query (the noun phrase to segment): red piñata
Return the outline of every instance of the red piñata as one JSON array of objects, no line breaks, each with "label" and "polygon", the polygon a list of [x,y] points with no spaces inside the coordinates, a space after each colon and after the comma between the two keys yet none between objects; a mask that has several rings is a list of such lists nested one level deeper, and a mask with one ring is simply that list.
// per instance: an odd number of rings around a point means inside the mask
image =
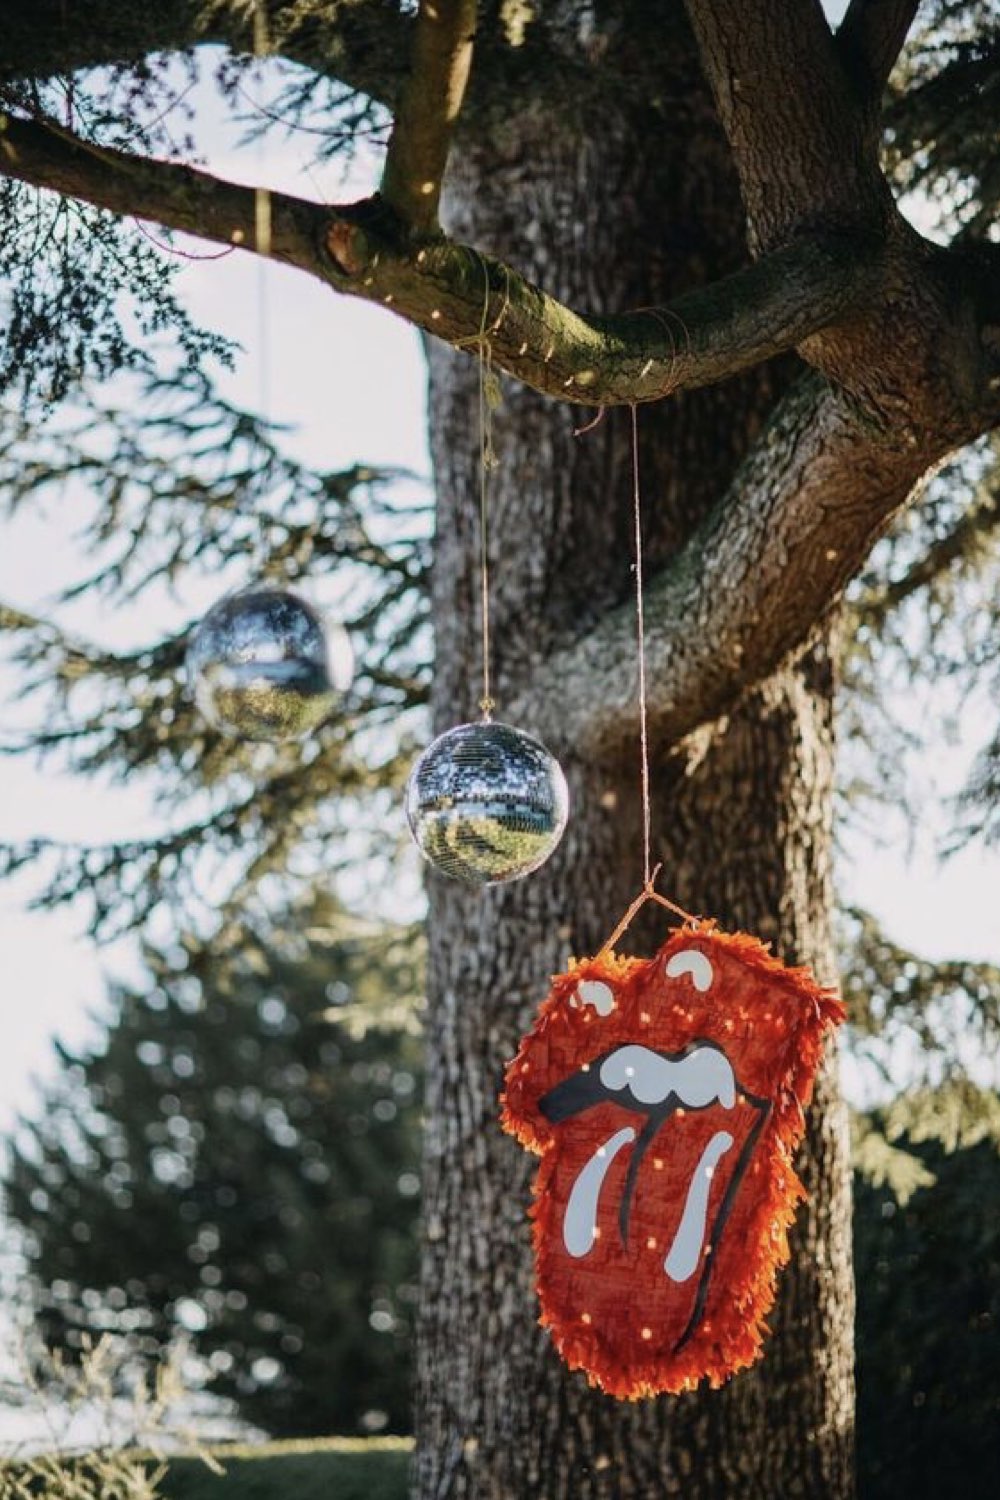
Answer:
[{"label": "red pi\u00f1ata", "polygon": [[507,1070],[502,1113],[503,1127],[541,1157],[534,1190],[534,1241],[541,1316],[564,1360],[612,1395],[626,1399],[693,1388],[702,1378],[717,1386],[760,1354],[778,1269],[789,1259],[787,1231],[804,1191],[792,1165],[826,1032],[843,1019],[843,1004],[805,970],[785,967],[755,938],[691,924],[674,934],[651,961],[601,954],[556,977],[536,1021]]}]

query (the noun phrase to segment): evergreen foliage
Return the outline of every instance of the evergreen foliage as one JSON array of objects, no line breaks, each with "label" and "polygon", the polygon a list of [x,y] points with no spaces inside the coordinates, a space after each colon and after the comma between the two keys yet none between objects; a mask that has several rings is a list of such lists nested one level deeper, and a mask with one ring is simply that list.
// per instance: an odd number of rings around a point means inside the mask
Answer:
[{"label": "evergreen foliage", "polygon": [[[943,1083],[954,1084],[953,1105],[962,1097],[961,1090],[967,1082],[1000,1084],[1000,964],[957,960],[931,962],[890,940],[870,913],[847,909],[842,924],[841,976],[851,1029],[850,1040],[854,1058],[870,1072],[880,1096],[904,1090],[911,1105]],[[968,1102],[973,1113],[983,1106],[983,1098],[974,1090]]]},{"label": "evergreen foliage", "polygon": [[[318,474],[286,456],[273,429],[214,393],[211,372],[232,351],[190,322],[173,294],[171,261],[137,225],[5,181],[0,269],[8,313],[0,343],[0,488],[10,508],[51,500],[90,520],[80,545],[90,565],[46,619],[0,604],[0,615],[32,719],[2,746],[80,775],[148,785],[160,822],[127,840],[84,850],[37,840],[0,853],[0,873],[34,870],[42,904],[85,900],[95,934],[142,928],[167,907],[184,942],[146,950],[150,987],[116,994],[104,1053],[70,1057],[43,1113],[22,1129],[7,1180],[8,1211],[23,1228],[44,1332],[73,1348],[85,1328],[129,1327],[153,1357],[187,1316],[218,1388],[271,1431],[359,1431],[372,1410],[405,1428],[416,1135],[414,1042],[401,1022],[419,986],[410,941],[348,935],[344,914],[291,892],[371,852],[370,831],[384,835],[375,880],[386,873],[385,808],[408,766],[428,691],[428,516],[399,478],[364,469]],[[965,1453],[969,1475],[987,1475],[992,1457],[988,1329],[996,1324],[997,1246],[982,1206],[997,1194],[997,1095],[987,1076],[1000,1028],[1000,973],[986,964],[930,964],[894,945],[859,912],[845,931],[845,974],[856,1048],[879,1069],[891,1102],[858,1127],[862,1444],[872,1495],[948,1493],[947,1454]],[[846,799],[883,808],[904,799],[907,755],[940,738],[974,690],[993,698],[993,715],[955,821],[956,837],[1000,838],[1000,508],[996,441],[985,439],[939,473],[875,552],[850,594],[845,635]],[[62,625],[66,605],[87,591],[112,606],[143,601],[196,575],[239,581],[251,571],[291,582],[335,568],[361,663],[346,709],[305,748],[232,745],[199,722],[183,686],[183,655],[193,618],[124,652],[78,637]],[[885,151],[894,173],[943,239],[975,247],[998,232],[1000,177],[995,142],[1000,76],[1000,10],[936,0],[891,80]],[[0,106],[56,125],[67,118],[95,147],[121,145],[190,160],[183,90],[206,67],[254,132],[296,130],[323,160],[385,130],[385,113],[368,95],[278,63],[264,65],[283,90],[270,114],[248,102],[246,44],[222,60],[157,62],[3,80]],[[505,68],[526,81],[558,55],[559,27],[583,24],[585,7],[485,6],[476,72]],[[324,1013],[342,994],[400,1006],[383,1029],[360,1032]],[[567,68],[545,100],[581,110],[601,94],[600,58],[585,81]],[[885,711],[888,683],[940,706],[919,725]],[[218,923],[204,894],[206,868],[227,886]],[[198,8],[208,35],[224,6]]]},{"label": "evergreen foliage", "polygon": [[419,951],[412,930],[371,933],[320,901],[284,914],[265,929],[232,931],[214,943],[148,953],[149,987],[115,994],[104,1050],[78,1056],[63,1052],[60,1076],[12,1147],[5,1188],[8,1211],[20,1226],[37,1298],[36,1324],[47,1341],[77,1355],[98,1332],[124,1333],[146,1360],[162,1359],[180,1328],[190,1333],[215,1392],[234,1399],[243,1417],[277,1435],[409,1429],[408,1357],[415,1274],[414,1228],[419,1148],[419,1072],[412,1018],[420,983]]},{"label": "evergreen foliage", "polygon": [[[180,356],[180,369],[190,372],[232,363],[233,350],[225,339],[194,324],[172,289],[178,265],[136,219],[121,218],[5,178],[0,184],[0,214],[7,229],[0,252],[0,270],[7,312],[0,340],[0,392],[24,412],[54,409],[93,383],[105,382],[124,369],[148,374],[162,357]],[[194,148],[185,126],[188,115],[181,97],[193,80],[193,60],[171,67],[165,58],[74,77],[8,80],[0,85],[0,106],[47,122],[53,129],[82,130],[96,151],[103,145],[129,146],[175,157]]]},{"label": "evergreen foliage", "polygon": [[413,751],[414,716],[426,698],[428,674],[425,584],[428,545],[426,509],[405,477],[357,467],[344,472],[314,472],[283,454],[262,420],[218,398],[199,372],[144,375],[109,401],[98,393],[43,429],[8,409],[0,440],[0,484],[13,511],[26,502],[73,505],[82,520],[81,553],[92,565],[62,596],[63,607],[87,592],[114,607],[136,604],[200,576],[243,582],[250,576],[296,583],[335,572],[339,606],[359,655],[354,682],[343,708],[304,746],[242,745],[208,729],[195,708],[184,676],[184,652],[194,619],[169,636],[120,652],[68,634],[54,618],[39,619],[0,604],[0,628],[7,630],[26,697],[32,698],[32,729],[3,746],[86,776],[147,786],[162,815],[162,831],[85,850],[38,840],[0,852],[0,870],[38,869],[46,905],[87,898],[95,934],[137,927],[165,902],[178,914],[205,909],[197,890],[207,856],[225,864],[234,910],[266,875],[321,862],[328,874],[345,863],[330,851],[385,821],[381,790],[398,788]]},{"label": "evergreen foliage", "polygon": [[890,87],[891,99],[886,111],[887,151],[898,182],[907,190],[923,189],[934,201],[949,238],[959,232],[968,243],[991,235],[1000,216],[1000,170],[994,148],[997,112],[1000,107],[1000,9],[993,0],[983,4],[962,0],[938,0],[921,7],[920,22],[898,64]]},{"label": "evergreen foliage", "polygon": [[[924,1500],[960,1492],[970,1500],[986,1500],[995,1494],[1000,1457],[996,1344],[1000,1312],[1000,1227],[994,1208],[1000,1200],[1000,1106],[995,1092],[983,1093],[976,1110],[970,1097],[955,1101],[949,1091],[938,1091],[920,1109],[920,1127],[901,1127],[898,1110],[874,1117],[875,1130],[891,1135],[904,1155],[919,1165],[920,1177],[909,1191],[896,1191],[890,1181],[856,1181],[855,1242],[858,1297],[857,1325],[859,1466],[864,1500],[895,1500],[901,1494]],[[971,1134],[954,1132],[958,1116],[976,1118]]]}]

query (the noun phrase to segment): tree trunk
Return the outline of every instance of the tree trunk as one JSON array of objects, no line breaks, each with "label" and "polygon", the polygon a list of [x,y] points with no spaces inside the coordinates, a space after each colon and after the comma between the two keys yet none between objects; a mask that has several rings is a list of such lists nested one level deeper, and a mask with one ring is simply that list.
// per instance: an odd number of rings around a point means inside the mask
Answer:
[{"label": "tree trunk", "polygon": [[[852,1298],[847,1141],[833,1065],[821,1078],[802,1168],[809,1191],[763,1361],[721,1391],[619,1404],[564,1369],[537,1323],[527,1211],[534,1163],[498,1129],[497,1100],[504,1067],[556,970],[599,947],[642,882],[638,755],[624,764],[587,764],[569,745],[551,744],[567,771],[574,805],[564,843],[545,869],[525,881],[478,894],[430,875],[430,959],[422,1306],[418,1358],[416,1496],[501,1500],[649,1496],[845,1497],[852,1492]],[[650,304],[732,268],[742,252],[742,209],[709,102],[681,48],[673,91],[677,133],[646,132],[641,121],[610,120],[578,137],[569,122],[527,114],[505,122],[487,146],[465,143],[453,166],[448,228],[505,255],[557,295],[603,310]],[[657,746],[653,777],[655,857],[664,863],[662,888],[690,908],[770,938],[781,955],[832,979],[830,863],[833,676],[826,644],[770,682],[728,720],[681,749]],[[571,413],[511,384],[495,420],[498,461],[491,506],[495,670],[498,719],[541,658],[631,596],[629,415],[611,412],[592,432],[573,438]],[[475,716],[479,688],[477,371],[474,358],[435,345],[430,350],[432,447],[439,499],[434,589],[436,730]],[[647,568],[654,570],[719,494],[756,434],[787,372],[769,369],[640,412]],[[624,940],[636,951],[651,951],[665,931],[650,918]],[[567,681],[566,697],[588,687]]]}]

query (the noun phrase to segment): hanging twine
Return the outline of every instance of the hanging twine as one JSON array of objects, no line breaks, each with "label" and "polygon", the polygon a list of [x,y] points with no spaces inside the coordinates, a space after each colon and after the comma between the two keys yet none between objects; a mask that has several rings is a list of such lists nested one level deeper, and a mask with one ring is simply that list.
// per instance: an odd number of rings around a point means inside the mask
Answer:
[{"label": "hanging twine", "polygon": [[643,887],[600,950],[602,954],[611,951],[641,908],[649,901],[653,901],[688,923],[697,925],[698,918],[655,890],[655,883],[662,867],[660,863],[651,869],[651,808],[646,675],[640,469],[639,461],[637,405],[631,403],[631,445],[633,505],[634,561],[639,680],[640,766],[641,788],[643,853]]},{"label": "hanging twine", "polygon": [[473,347],[477,350],[478,364],[479,440],[480,450],[480,554],[482,673],[482,695],[479,705],[484,721],[490,722],[496,705],[491,686],[490,578],[488,545],[489,476],[496,463],[493,441],[493,411],[501,402],[499,383],[492,367],[492,348],[490,337],[500,326],[510,306],[510,272],[505,268],[505,288],[499,311],[493,322],[489,322],[490,283],[488,262],[477,250],[469,253],[479,262],[484,278],[484,299],[480,327],[476,334],[451,341],[455,348]]},{"label": "hanging twine", "polygon": [[[270,325],[267,282],[268,270],[267,262],[272,246],[272,205],[270,189],[257,185],[254,191],[254,248],[257,254],[257,325],[259,356],[258,364],[260,413],[265,425],[270,419],[271,398],[270,381]],[[255,58],[262,59],[269,55],[270,43],[265,0],[256,0],[253,10],[253,50]],[[270,551],[266,510],[261,510],[257,526],[255,571],[267,577]],[[262,139],[258,151],[258,170],[263,169],[263,143]]]},{"label": "hanging twine", "polygon": [[[477,254],[484,275],[484,297],[480,328],[471,340],[458,340],[456,348],[468,343],[475,345],[478,361],[478,401],[480,505],[480,584],[482,671],[482,695],[479,705],[484,722],[490,722],[495,704],[491,689],[490,584],[488,541],[489,475],[495,463],[493,444],[492,414],[498,399],[495,376],[492,369],[492,348],[487,330],[490,293],[489,271],[486,261]],[[494,331],[505,311],[504,307],[490,332]]]},{"label": "hanging twine", "polygon": [[[272,214],[271,195],[269,190],[258,186],[255,190],[255,249],[259,255],[266,257],[270,256],[272,244]],[[259,59],[267,57],[270,51],[270,44],[265,0],[256,0],[253,15],[253,42],[254,56]]]},{"label": "hanging twine", "polygon": [[636,602],[639,678],[641,786],[643,831],[643,871],[644,887],[649,888],[651,881],[651,819],[645,654],[642,539],[637,407],[634,402],[631,406],[631,437],[633,492],[633,519],[634,531]]},{"label": "hanging twine", "polygon": [[[493,381],[491,345],[484,335],[479,346],[479,429],[480,451],[480,498],[482,661],[483,694],[479,704],[484,721],[490,722],[495,704],[491,690],[490,593],[488,542],[489,476],[495,461],[492,440]],[[486,308],[484,304],[483,326],[485,331]]]}]

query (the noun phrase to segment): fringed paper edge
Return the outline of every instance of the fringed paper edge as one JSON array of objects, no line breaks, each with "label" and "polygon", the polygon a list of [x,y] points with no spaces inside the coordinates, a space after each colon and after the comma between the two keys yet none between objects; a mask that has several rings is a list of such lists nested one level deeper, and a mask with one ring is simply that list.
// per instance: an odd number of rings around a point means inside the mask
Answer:
[{"label": "fringed paper edge", "polygon": [[[546,1290],[545,1269],[552,1235],[559,1233],[547,1188],[554,1137],[543,1133],[511,1104],[520,1065],[529,1044],[543,1035],[557,1011],[581,979],[624,980],[648,961],[609,953],[572,962],[566,972],[555,976],[535,1024],[506,1069],[500,1116],[501,1127],[528,1149],[541,1156],[530,1209],[541,1325],[550,1330],[555,1346],[570,1369],[584,1371],[590,1384],[619,1399],[636,1400],[658,1394],[692,1390],[705,1380],[714,1389],[759,1359],[768,1330],[766,1318],[774,1304],[778,1274],[790,1259],[789,1233],[799,1204],[808,1196],[791,1162],[806,1130],[805,1110],[810,1102],[826,1036],[846,1017],[844,1003],[836,992],[819,984],[809,968],[787,966],[752,934],[720,932],[713,922],[686,923],[661,951],[661,956],[694,937],[725,949],[744,964],[791,991],[803,1009],[778,1093],[752,1157],[763,1164],[766,1187],[755,1207],[746,1237],[760,1252],[746,1257],[747,1273],[729,1282],[725,1294],[730,1326],[721,1337],[703,1322],[682,1350],[659,1358],[638,1353],[635,1369],[609,1357],[596,1330],[564,1318]],[[788,1047],[788,1037],[775,1027],[775,1044]],[[764,1016],[755,1019],[755,1027],[767,1028]]]}]

